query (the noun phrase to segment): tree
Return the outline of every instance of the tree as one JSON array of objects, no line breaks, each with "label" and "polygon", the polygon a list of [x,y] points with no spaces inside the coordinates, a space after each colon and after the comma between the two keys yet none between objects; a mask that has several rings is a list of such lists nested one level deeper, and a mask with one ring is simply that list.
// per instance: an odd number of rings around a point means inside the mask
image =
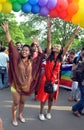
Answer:
[{"label": "tree", "polygon": [[21,31],[22,31],[23,34],[25,38],[25,43],[30,45],[32,42],[32,37],[36,36],[37,34],[38,36],[38,29],[36,29],[33,27],[31,22],[25,22],[25,25],[24,22],[21,22],[19,26]]},{"label": "tree", "polygon": [[[62,44],[60,45],[65,46],[74,32],[75,28],[79,25],[75,25],[70,22],[66,22],[58,18],[53,19],[52,17],[52,25],[53,23],[51,33],[52,34],[51,37],[51,43],[52,45],[56,43],[58,44]],[[45,47],[47,42],[46,43],[47,35],[47,25],[46,20],[47,22],[47,17],[42,17],[38,15],[28,14],[23,13],[20,15],[24,15],[26,18],[26,22],[31,22],[32,26],[33,28],[34,26],[34,29],[38,29],[36,28],[40,29],[38,31],[38,34],[39,32],[38,37],[41,43],[41,46]],[[82,33],[84,33],[84,29],[82,29],[80,28],[79,34],[76,35],[72,45],[71,48],[74,47],[75,47],[75,49],[80,46],[81,38],[78,38],[82,36]]]},{"label": "tree", "polygon": [[[15,19],[15,15],[13,13],[7,14],[0,13],[0,25],[1,25],[6,21],[10,22],[9,23],[9,26],[11,35],[14,42],[21,41],[19,42],[24,42],[25,40],[25,38],[22,32],[22,30],[20,30],[18,23]],[[6,37],[2,28],[2,26],[0,26],[0,37],[1,41],[4,40],[5,47],[6,45],[7,47],[7,42]]]}]

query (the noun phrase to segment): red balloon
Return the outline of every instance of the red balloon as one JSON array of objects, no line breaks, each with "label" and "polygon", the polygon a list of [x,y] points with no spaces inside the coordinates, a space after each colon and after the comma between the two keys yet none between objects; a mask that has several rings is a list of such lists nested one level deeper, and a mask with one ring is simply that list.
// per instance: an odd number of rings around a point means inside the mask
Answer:
[{"label": "red balloon", "polygon": [[49,14],[51,18],[55,18],[58,17],[58,14],[55,8],[51,10],[50,9]]},{"label": "red balloon", "polygon": [[62,12],[62,11],[67,9],[68,5],[68,1],[66,0],[58,0],[57,2],[56,9],[58,12]]},{"label": "red balloon", "polygon": [[59,18],[64,20],[68,15],[68,14],[67,10],[65,10],[63,11],[58,13]]}]

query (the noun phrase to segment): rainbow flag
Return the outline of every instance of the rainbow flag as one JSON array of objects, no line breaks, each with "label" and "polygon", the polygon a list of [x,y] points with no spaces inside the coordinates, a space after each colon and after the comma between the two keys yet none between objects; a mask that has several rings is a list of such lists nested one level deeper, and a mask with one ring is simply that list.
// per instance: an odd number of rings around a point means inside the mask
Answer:
[{"label": "rainbow flag", "polygon": [[72,64],[64,64],[66,65],[62,65],[61,73],[61,77],[60,86],[62,87],[71,89],[72,85],[71,75],[72,73],[71,68],[72,70]]}]

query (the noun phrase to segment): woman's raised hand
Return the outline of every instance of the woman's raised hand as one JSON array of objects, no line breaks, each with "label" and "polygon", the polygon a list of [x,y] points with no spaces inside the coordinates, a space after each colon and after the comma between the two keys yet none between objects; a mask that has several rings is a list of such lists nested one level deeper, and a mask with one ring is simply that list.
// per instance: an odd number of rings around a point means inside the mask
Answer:
[{"label": "woman's raised hand", "polygon": [[38,39],[35,37],[33,37],[33,43],[38,45]]},{"label": "woman's raised hand", "polygon": [[2,25],[2,26],[4,30],[4,32],[8,32],[9,30],[8,26],[8,22],[4,22]]},{"label": "woman's raised hand", "polygon": [[8,43],[12,40],[11,37],[9,30],[8,23],[9,22],[4,22],[2,25],[3,28],[5,33],[6,33],[6,38],[7,36]]}]

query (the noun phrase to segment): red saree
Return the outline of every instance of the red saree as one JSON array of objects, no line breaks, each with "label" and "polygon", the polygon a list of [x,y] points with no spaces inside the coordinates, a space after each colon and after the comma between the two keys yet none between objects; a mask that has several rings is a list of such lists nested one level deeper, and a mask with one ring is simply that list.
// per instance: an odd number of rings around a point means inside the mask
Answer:
[{"label": "red saree", "polygon": [[[40,102],[46,102],[44,101],[48,100],[49,96],[49,94],[44,92],[44,85],[46,80],[51,81],[53,83],[55,83],[56,79],[58,79],[58,87],[59,85],[59,79],[60,67],[61,63],[59,62],[57,62],[55,67],[54,72],[53,69],[54,64],[53,60],[52,62],[48,61],[46,62],[45,73],[42,77],[39,88],[37,98]],[[54,100],[57,100],[59,90],[59,86],[58,89],[55,93],[54,91]],[[53,72],[53,75],[52,72],[52,70]],[[51,73],[52,75],[51,77]]]}]

